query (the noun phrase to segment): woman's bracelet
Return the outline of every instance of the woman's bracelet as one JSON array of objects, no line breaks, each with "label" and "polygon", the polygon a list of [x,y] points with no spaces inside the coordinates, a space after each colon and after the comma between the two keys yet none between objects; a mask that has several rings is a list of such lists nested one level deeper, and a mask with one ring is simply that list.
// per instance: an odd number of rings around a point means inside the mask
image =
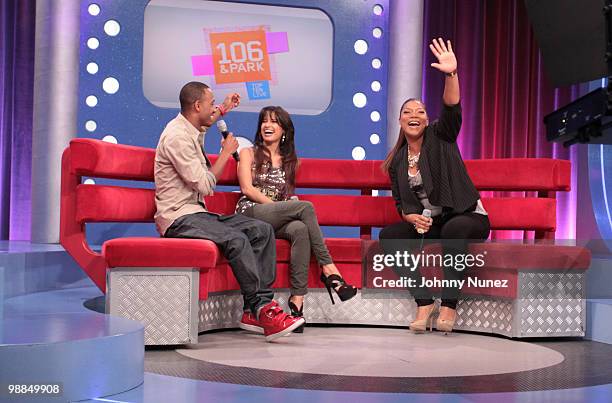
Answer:
[{"label": "woman's bracelet", "polygon": [[448,77],[452,77],[451,78],[456,76],[457,74],[457,70],[455,70],[449,73],[446,73],[447,78]]}]

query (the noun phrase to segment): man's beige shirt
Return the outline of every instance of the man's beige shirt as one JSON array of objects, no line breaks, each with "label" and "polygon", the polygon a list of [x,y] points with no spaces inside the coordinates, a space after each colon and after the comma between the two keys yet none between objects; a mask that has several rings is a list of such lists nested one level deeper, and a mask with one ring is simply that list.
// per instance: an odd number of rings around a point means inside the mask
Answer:
[{"label": "man's beige shirt", "polygon": [[156,150],[154,170],[156,210],[155,221],[158,232],[163,235],[175,220],[184,215],[207,211],[199,201],[203,201],[203,196],[212,195],[216,182],[216,178],[208,168],[202,148],[204,134],[192,125],[180,112],[176,117],[168,123],[162,133]]}]

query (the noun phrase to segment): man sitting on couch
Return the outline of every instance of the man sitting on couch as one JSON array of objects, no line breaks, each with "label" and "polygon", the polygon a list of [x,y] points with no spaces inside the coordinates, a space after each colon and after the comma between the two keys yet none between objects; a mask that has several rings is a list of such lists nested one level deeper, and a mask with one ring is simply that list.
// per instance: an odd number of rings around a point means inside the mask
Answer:
[{"label": "man sitting on couch", "polygon": [[213,91],[206,85],[199,82],[189,82],[181,89],[179,97],[181,112],[165,126],[156,149],[154,171],[156,190],[156,209],[155,220],[157,229],[162,236],[176,238],[196,238],[207,239],[215,243],[228,261],[238,282],[245,301],[245,311],[239,327],[264,333],[268,342],[293,331],[304,322],[304,318],[295,318],[285,313],[273,299],[272,285],[276,275],[276,253],[274,233],[272,225],[241,215],[224,216],[207,211],[203,197],[213,193],[217,178],[222,172],[228,160],[238,148],[238,141],[230,133],[222,143],[222,149],[215,164],[211,165],[203,148],[205,132],[219,117],[239,105],[240,99],[237,93],[228,95],[222,105],[215,105]]}]

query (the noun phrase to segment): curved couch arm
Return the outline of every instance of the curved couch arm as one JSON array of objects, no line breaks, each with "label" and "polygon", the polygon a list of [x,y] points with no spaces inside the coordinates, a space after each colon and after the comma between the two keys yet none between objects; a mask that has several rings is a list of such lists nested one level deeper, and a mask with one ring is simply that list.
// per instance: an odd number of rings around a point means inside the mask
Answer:
[{"label": "curved couch arm", "polygon": [[101,254],[93,251],[87,243],[84,224],[77,221],[76,216],[76,189],[82,178],[72,173],[70,157],[71,153],[70,146],[64,150],[62,157],[61,195],[60,208],[60,243],[82,268],[102,292],[106,292],[106,283],[105,279],[106,271],[106,265],[105,260]]}]

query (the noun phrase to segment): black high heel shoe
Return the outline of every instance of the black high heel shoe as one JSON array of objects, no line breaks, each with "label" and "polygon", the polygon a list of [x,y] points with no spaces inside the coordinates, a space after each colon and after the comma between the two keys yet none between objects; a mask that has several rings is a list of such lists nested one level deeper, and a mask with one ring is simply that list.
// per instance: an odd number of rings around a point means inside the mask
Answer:
[{"label": "black high heel shoe", "polygon": [[342,302],[352,298],[357,294],[357,290],[354,286],[347,284],[345,280],[341,276],[337,274],[333,274],[329,276],[326,276],[322,273],[320,277],[321,281],[324,283],[333,305],[335,302],[332,293],[332,288],[336,293]]},{"label": "black high heel shoe", "polygon": [[[298,310],[296,305],[290,300],[289,299],[288,304],[290,311],[291,316],[296,317],[303,317],[303,308],[304,304],[302,302],[302,305],[299,310]],[[300,326],[293,330],[293,333],[304,333],[305,321],[304,324],[300,325]]]}]

